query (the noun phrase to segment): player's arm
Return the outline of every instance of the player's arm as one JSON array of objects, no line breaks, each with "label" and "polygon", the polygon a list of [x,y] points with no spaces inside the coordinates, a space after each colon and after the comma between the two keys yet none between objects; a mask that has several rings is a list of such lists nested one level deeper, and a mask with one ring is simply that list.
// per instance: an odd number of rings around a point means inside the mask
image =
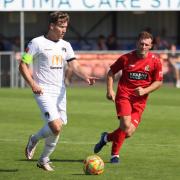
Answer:
[{"label": "player's arm", "polygon": [[72,68],[73,72],[86,81],[89,85],[93,85],[94,84],[96,79],[99,79],[95,77],[90,77],[85,71],[81,65],[79,64],[77,60],[73,60],[68,63],[71,68]]},{"label": "player's arm", "polygon": [[148,94],[154,91],[162,86],[163,82],[164,81],[154,81],[151,85],[145,88],[139,87],[136,88],[135,91],[137,95],[142,96],[146,94]]},{"label": "player's arm", "polygon": [[159,59],[155,59],[154,62],[155,70],[154,70],[152,75],[153,79],[153,82],[149,86],[145,88],[139,87],[136,88],[135,91],[137,95],[142,96],[146,94],[148,94],[156,90],[162,86],[163,82],[162,64],[160,60]]},{"label": "player's arm", "polygon": [[107,75],[107,91],[106,95],[107,99],[112,100],[114,103],[115,99],[115,93],[113,89],[114,79],[114,73],[113,75],[112,70],[109,70],[108,74]]},{"label": "player's arm", "polygon": [[29,67],[30,66],[26,63],[25,63],[23,59],[22,59],[19,65],[19,70],[21,74],[25,80],[31,88],[33,92],[33,93],[38,94],[43,94],[42,88],[36,84],[36,83],[32,77]]}]

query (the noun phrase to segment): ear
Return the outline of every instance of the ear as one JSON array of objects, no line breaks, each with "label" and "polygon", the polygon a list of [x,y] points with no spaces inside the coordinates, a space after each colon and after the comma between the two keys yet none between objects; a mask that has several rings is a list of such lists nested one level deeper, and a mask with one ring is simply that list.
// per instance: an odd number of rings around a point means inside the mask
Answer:
[{"label": "ear", "polygon": [[53,24],[51,22],[49,25],[49,29],[52,30],[53,30]]}]

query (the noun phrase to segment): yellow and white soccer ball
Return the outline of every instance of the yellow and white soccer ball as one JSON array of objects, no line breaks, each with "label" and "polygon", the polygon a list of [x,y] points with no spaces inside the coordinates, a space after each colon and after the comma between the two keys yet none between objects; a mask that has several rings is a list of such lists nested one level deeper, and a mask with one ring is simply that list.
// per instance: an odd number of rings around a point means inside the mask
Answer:
[{"label": "yellow and white soccer ball", "polygon": [[104,171],[104,164],[103,160],[98,156],[96,155],[92,155],[90,156],[89,156],[84,160],[83,165],[83,169],[85,173],[85,174],[90,175],[98,175],[103,173]]}]

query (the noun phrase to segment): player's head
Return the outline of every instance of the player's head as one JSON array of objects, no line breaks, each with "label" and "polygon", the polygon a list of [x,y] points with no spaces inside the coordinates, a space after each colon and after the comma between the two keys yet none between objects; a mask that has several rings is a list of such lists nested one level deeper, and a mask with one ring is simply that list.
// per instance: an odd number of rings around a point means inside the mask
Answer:
[{"label": "player's head", "polygon": [[57,11],[52,13],[51,13],[49,17],[49,31],[54,34],[59,38],[57,39],[62,39],[64,36],[66,32],[67,28],[70,18],[68,14],[64,12]]},{"label": "player's head", "polygon": [[139,56],[145,57],[148,52],[152,47],[153,43],[152,45],[153,41],[153,37],[152,34],[151,34],[148,32],[144,31],[142,32],[138,35],[137,44],[137,52]]}]

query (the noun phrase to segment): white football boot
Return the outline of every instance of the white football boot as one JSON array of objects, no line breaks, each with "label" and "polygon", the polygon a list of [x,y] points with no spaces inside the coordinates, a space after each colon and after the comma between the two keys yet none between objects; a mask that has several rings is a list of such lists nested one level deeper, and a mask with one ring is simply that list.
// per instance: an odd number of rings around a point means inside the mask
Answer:
[{"label": "white football boot", "polygon": [[25,155],[28,160],[31,160],[33,158],[37,144],[37,141],[36,143],[32,142],[32,138],[33,136],[32,134],[29,138],[25,151]]},{"label": "white football boot", "polygon": [[54,171],[53,167],[49,164],[52,164],[52,162],[48,162],[44,163],[39,161],[38,160],[37,167],[41,168],[46,171]]}]

